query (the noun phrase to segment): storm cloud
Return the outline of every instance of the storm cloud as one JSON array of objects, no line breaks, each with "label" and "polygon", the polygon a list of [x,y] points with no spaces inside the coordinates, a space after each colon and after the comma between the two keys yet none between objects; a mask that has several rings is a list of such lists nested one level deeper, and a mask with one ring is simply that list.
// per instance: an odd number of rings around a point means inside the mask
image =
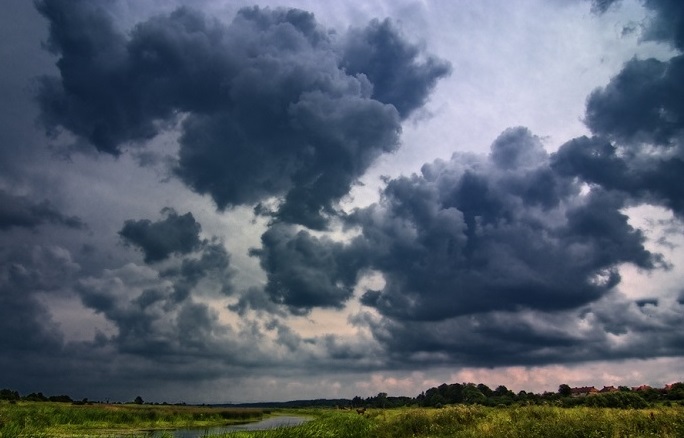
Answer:
[{"label": "storm cloud", "polygon": [[329,238],[318,238],[303,230],[297,232],[291,225],[277,224],[269,229],[262,237],[262,248],[253,250],[252,254],[260,259],[261,265],[268,275],[268,282],[264,290],[272,302],[285,305],[295,313],[306,313],[316,307],[324,307],[340,308],[351,298],[360,265],[359,261],[348,257],[344,245]]},{"label": "storm cloud", "polygon": [[86,226],[78,216],[67,216],[52,206],[50,202],[46,200],[35,202],[24,196],[16,196],[0,189],[0,230],[8,229],[14,227],[19,227],[32,229],[42,224],[54,224],[76,229],[82,229]]},{"label": "storm cloud", "polygon": [[119,233],[126,243],[136,245],[145,253],[145,263],[157,262],[167,258],[172,254],[186,254],[199,248],[202,242],[199,237],[201,225],[195,221],[191,212],[179,216],[173,209],[165,208],[161,211],[165,218],[154,223],[147,219],[139,220],[127,220]]},{"label": "storm cloud", "polygon": [[282,197],[278,218],[320,229],[326,227],[325,215],[333,213],[333,204],[349,192],[352,185],[381,154],[397,150],[401,120],[423,104],[438,79],[450,73],[450,64],[423,53],[418,47],[407,42],[390,21],[373,21],[365,28],[351,30],[341,37],[319,25],[311,13],[293,9],[244,8],[228,26],[187,7],[137,24],[127,35],[116,28],[99,2],[39,1],[38,10],[50,21],[50,36],[46,46],[59,57],[60,77],[41,77],[37,99],[41,108],[41,120],[49,132],[63,128],[91,143],[100,151],[118,156],[127,144],[140,144],[158,134],[163,129],[180,122],[182,134],[176,173],[192,190],[211,196],[220,210],[240,204],[254,204],[272,197]]},{"label": "storm cloud", "polygon": [[[561,147],[555,165],[563,174],[578,176],[590,183],[599,184],[607,189],[621,191],[639,203],[645,202],[665,206],[681,218],[684,211],[682,188],[684,184],[684,149],[682,141],[684,132],[684,60],[681,52],[684,48],[684,6],[680,1],[643,1],[653,15],[645,25],[643,39],[667,42],[680,52],[667,60],[632,58],[606,86],[595,89],[587,98],[585,123],[596,137],[573,139]],[[598,9],[605,12],[605,6]]]},{"label": "storm cloud", "polygon": [[[632,368],[610,382],[584,381],[577,385],[662,383],[681,374],[682,351],[684,300],[681,290],[684,180],[681,2],[658,0],[572,2],[560,8],[557,2],[445,3],[438,8],[411,0],[378,4],[302,2],[316,12],[235,2],[129,2],[94,0],[11,0],[0,27],[2,50],[16,62],[0,65],[0,91],[12,97],[0,111],[0,139],[10,172],[0,174],[0,349],[0,387],[97,399],[211,402],[280,400],[392,392],[414,396],[437,379],[452,379],[467,367],[504,374],[512,365],[528,376],[550,364],[584,372],[599,360],[609,372],[618,361]],[[559,373],[545,370],[545,378],[515,389],[555,390]],[[639,360],[666,361],[667,375],[645,368]]]},{"label": "storm cloud", "polygon": [[[423,166],[421,174],[389,181],[379,204],[357,211],[353,216],[354,223],[361,227],[362,235],[356,243],[370,253],[371,267],[383,273],[386,283],[384,289],[366,292],[362,302],[377,309],[383,314],[401,319],[436,320],[483,311],[532,309],[550,311],[577,307],[597,299],[620,282],[616,267],[622,263],[632,263],[644,269],[653,269],[658,263],[658,256],[644,249],[642,234],[628,224],[626,216],[619,211],[625,205],[621,198],[598,188],[585,195],[577,183],[554,172],[539,140],[524,128],[514,128],[503,133],[494,143],[489,157],[471,157],[455,154],[450,161],[437,161]],[[525,164],[520,164],[515,157],[526,157]]]}]

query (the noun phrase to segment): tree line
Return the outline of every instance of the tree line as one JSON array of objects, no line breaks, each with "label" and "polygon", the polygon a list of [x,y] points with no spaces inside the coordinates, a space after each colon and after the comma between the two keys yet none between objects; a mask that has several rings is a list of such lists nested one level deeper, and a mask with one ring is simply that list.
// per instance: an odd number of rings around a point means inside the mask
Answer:
[{"label": "tree line", "polygon": [[[409,406],[438,407],[453,404],[475,404],[487,406],[500,406],[542,404],[551,404],[568,407],[583,405],[593,407],[636,408],[644,408],[656,402],[668,404],[675,403],[684,405],[684,383],[680,382],[661,388],[640,387],[636,389],[623,386],[613,389],[609,392],[579,396],[566,384],[561,384],[556,392],[537,393],[522,391],[515,393],[502,384],[493,389],[482,383],[460,383],[444,384],[427,389],[415,397],[401,396],[389,396],[386,392],[381,392],[374,396],[364,398],[357,396],[352,399],[324,399],[261,403],[233,404],[229,406],[260,407],[305,407],[322,406],[350,408],[389,408]],[[65,402],[76,404],[91,403],[86,399],[75,401],[67,395],[46,396],[39,392],[21,396],[17,390],[0,389],[0,400],[19,401]],[[143,399],[139,395],[132,403],[143,404]]]}]

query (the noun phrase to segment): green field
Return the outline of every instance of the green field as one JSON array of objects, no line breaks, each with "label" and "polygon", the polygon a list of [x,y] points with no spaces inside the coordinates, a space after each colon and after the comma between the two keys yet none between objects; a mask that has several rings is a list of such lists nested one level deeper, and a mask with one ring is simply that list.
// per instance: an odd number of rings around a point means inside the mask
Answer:
[{"label": "green field", "polygon": [[172,429],[190,427],[207,427],[255,421],[264,417],[270,411],[248,408],[221,408],[190,406],[117,404],[86,404],[78,405],[66,403],[20,401],[15,403],[0,402],[0,438],[19,437],[39,437],[103,436],[115,432],[119,435],[125,434],[140,435],[140,431],[156,429]]},{"label": "green field", "polygon": [[[254,432],[237,432],[225,435],[233,438],[328,437],[360,438],[365,437],[389,438],[416,437],[614,437],[684,437],[684,406],[658,406],[647,409],[620,409],[583,407],[565,408],[554,406],[530,406],[492,407],[456,405],[439,409],[423,408],[370,409],[362,416],[351,410],[322,409],[292,410],[286,412],[315,417],[312,421],[296,427]],[[142,431],[152,429],[210,426],[248,420],[256,420],[270,413],[255,409],[231,409],[203,407],[112,405],[97,404],[84,406],[56,403],[19,402],[14,404],[0,403],[0,437],[59,437],[123,435],[144,436]]]}]

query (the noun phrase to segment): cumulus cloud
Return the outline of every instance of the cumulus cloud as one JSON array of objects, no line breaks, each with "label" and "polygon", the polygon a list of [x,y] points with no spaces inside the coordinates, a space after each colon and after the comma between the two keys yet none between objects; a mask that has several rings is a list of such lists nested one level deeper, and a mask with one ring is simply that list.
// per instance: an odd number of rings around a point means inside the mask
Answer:
[{"label": "cumulus cloud", "polygon": [[[156,219],[130,215],[96,229],[82,247],[91,249],[116,237],[143,255],[117,248],[117,255],[80,266],[66,249],[52,245],[7,245],[0,248],[0,344],[14,355],[0,358],[2,375],[21,375],[22,388],[39,383],[48,391],[55,375],[79,376],[81,386],[121,393],[120,381],[166,389],[170,382],[218,382],[263,371],[278,377],[332,372],[467,366],[531,365],[680,355],[684,297],[678,290],[631,297],[621,291],[624,277],[670,266],[647,235],[630,216],[632,207],[652,203],[675,213],[669,227],[678,231],[683,212],[682,54],[666,59],[631,59],[611,80],[588,95],[584,120],[592,134],[567,141],[554,153],[547,152],[541,139],[522,126],[502,131],[485,154],[456,153],[450,158],[426,162],[417,174],[384,178],[378,200],[343,215],[337,204],[383,155],[398,150],[402,125],[417,114],[452,67],[404,37],[398,24],[390,20],[374,20],[337,33],[320,25],[311,13],[293,9],[244,8],[226,23],[186,6],[120,28],[108,1],[38,0],[35,5],[50,26],[45,46],[57,59],[55,74],[38,77],[36,98],[41,125],[61,143],[72,139],[120,160],[100,160],[103,169],[137,160],[142,167],[155,161],[157,144],[172,138],[179,150],[172,163],[173,175],[194,192],[208,196],[223,216],[236,206],[254,207],[255,234],[224,238],[246,249],[262,233],[249,265],[219,237],[234,220],[210,215],[200,198],[181,193],[175,200],[185,214],[166,207]],[[0,229],[5,237],[19,228],[23,235],[46,224],[79,229],[84,221],[63,213],[49,201],[0,190]],[[668,43],[675,50],[682,50],[678,1],[643,1],[653,15],[644,24],[642,39]],[[76,342],[60,331],[59,317],[85,323]],[[35,364],[47,351],[55,367],[47,375],[45,363],[23,372],[13,360]],[[593,10],[605,14],[616,1],[596,1]],[[88,311],[87,321],[72,316]]]},{"label": "cumulus cloud", "polygon": [[145,142],[184,115],[176,175],[195,191],[212,197],[219,209],[244,204],[253,204],[274,196],[282,198],[279,219],[323,229],[334,205],[381,154],[397,149],[401,120],[423,104],[438,79],[450,73],[449,63],[424,54],[418,47],[407,42],[389,21],[374,22],[339,37],[318,24],[312,14],[301,10],[246,8],[239,11],[232,23],[225,25],[187,7],[137,24],[128,35],[117,29],[99,2],[45,0],[37,3],[38,9],[50,22],[50,34],[47,46],[58,58],[59,77],[41,77],[38,95],[42,122],[50,132],[63,128],[93,144],[100,151],[118,156],[126,144]]},{"label": "cumulus cloud", "polygon": [[345,255],[344,245],[329,238],[318,238],[303,230],[297,231],[294,226],[283,224],[275,224],[262,237],[262,248],[253,250],[252,255],[259,257],[261,265],[268,274],[268,282],[264,291],[273,303],[286,305],[293,313],[306,313],[315,307],[324,307],[341,308],[352,295],[359,265]]},{"label": "cumulus cloud", "polygon": [[[438,160],[424,165],[419,175],[389,179],[379,202],[350,213],[345,224],[360,233],[346,242],[338,242],[283,224],[273,226],[262,236],[262,248],[255,251],[269,279],[264,291],[273,304],[286,304],[293,313],[303,313],[318,307],[343,307],[351,298],[360,275],[371,271],[383,277],[381,286],[363,293],[360,302],[378,314],[363,312],[352,319],[356,326],[369,328],[375,339],[386,349],[388,366],[401,367],[409,363],[455,363],[484,366],[592,360],[606,354],[614,358],[631,357],[630,348],[645,342],[647,335],[634,336],[620,345],[610,333],[618,320],[637,333],[643,320],[623,317],[605,307],[615,299],[621,280],[619,267],[628,263],[646,271],[668,267],[662,256],[646,249],[644,232],[632,226],[623,210],[631,201],[627,195],[600,181],[589,186],[567,169],[577,165],[577,157],[567,152],[567,146],[549,156],[539,138],[523,127],[507,129],[493,142],[489,156],[456,154],[448,161]],[[635,311],[648,305],[619,298],[625,307]],[[597,169],[605,169],[607,178],[611,178],[611,165],[596,163]],[[677,353],[676,345],[670,344],[664,351]]]},{"label": "cumulus cloud", "polygon": [[[644,249],[644,235],[628,224],[627,217],[619,210],[625,206],[623,198],[597,188],[584,195],[578,183],[555,172],[538,139],[523,127],[504,132],[494,143],[489,157],[468,157],[456,154],[447,162],[439,160],[423,166],[422,174],[389,180],[380,202],[354,213],[353,220],[362,233],[353,246],[364,248],[372,268],[382,273],[386,283],[383,289],[366,292],[362,301],[390,317],[414,320],[438,320],[464,314],[496,310],[534,309],[550,311],[576,307],[598,299],[619,282],[617,267],[622,263],[632,263],[644,269],[653,269],[659,262],[659,257]],[[524,166],[515,164],[518,156],[529,157]]]},{"label": "cumulus cloud", "polygon": [[[588,183],[599,184],[607,189],[621,191],[638,203],[644,202],[662,205],[671,210],[681,219],[683,213],[684,159],[684,87],[684,58],[680,53],[667,60],[634,58],[625,64],[620,72],[612,78],[608,84],[593,91],[587,99],[585,123],[596,137],[574,139],[562,146],[555,166],[563,173],[580,177]],[[684,6],[681,2],[665,0],[644,0],[644,4],[653,14],[644,31],[645,39],[667,42],[680,51],[684,49]]]},{"label": "cumulus cloud", "polygon": [[684,56],[677,56],[665,62],[654,59],[639,60],[633,59],[627,63],[619,74],[612,78],[608,85],[591,93],[587,101],[586,124],[593,132],[619,142],[646,142],[661,145],[669,145],[680,136],[684,127],[684,88],[681,80],[684,75]]},{"label": "cumulus cloud", "polygon": [[232,294],[233,290],[232,280],[233,272],[230,262],[230,255],[221,241],[215,239],[211,242],[205,243],[201,251],[197,256],[184,258],[179,266],[167,269],[161,272],[162,277],[172,281],[174,285],[174,297],[177,301],[181,301],[188,297],[193,288],[201,283],[204,293],[224,296]]},{"label": "cumulus cloud", "polygon": [[173,209],[165,208],[161,211],[165,218],[154,223],[147,219],[139,220],[127,220],[119,233],[126,243],[137,245],[145,254],[145,263],[157,262],[166,259],[173,254],[187,254],[199,248],[202,243],[199,236],[201,225],[195,221],[191,212],[179,216]]}]

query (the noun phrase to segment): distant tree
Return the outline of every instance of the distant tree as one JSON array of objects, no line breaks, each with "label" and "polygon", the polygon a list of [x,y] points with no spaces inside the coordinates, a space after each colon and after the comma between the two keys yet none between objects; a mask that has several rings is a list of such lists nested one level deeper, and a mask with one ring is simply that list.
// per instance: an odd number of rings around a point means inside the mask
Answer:
[{"label": "distant tree", "polygon": [[486,385],[482,383],[481,383],[477,385],[477,389],[486,397],[490,397],[493,395],[493,391]]},{"label": "distant tree", "polygon": [[669,390],[666,396],[668,400],[684,400],[684,383],[680,382],[676,382],[678,383],[673,384],[671,388]]},{"label": "distant tree", "polygon": [[451,384],[446,386],[445,391],[442,395],[444,396],[447,402],[452,404],[459,403],[463,403],[463,385],[457,383]]},{"label": "distant tree", "polygon": [[499,385],[494,391],[493,395],[497,397],[514,397],[514,393],[507,388],[507,387],[503,385]]},{"label": "distant tree", "polygon": [[144,402],[141,396],[137,396],[134,400],[134,403],[137,404],[142,405]]},{"label": "distant tree", "polygon": [[355,396],[352,400],[352,406],[357,407],[362,406],[364,403],[364,399],[359,396]]},{"label": "distant tree", "polygon": [[48,398],[41,393],[43,392],[39,392],[37,393],[32,393],[24,397],[24,400],[31,401],[48,401]]},{"label": "distant tree", "polygon": [[572,392],[572,390],[570,386],[566,384],[561,384],[558,389],[558,394],[563,397],[567,397],[571,396]]},{"label": "distant tree", "polygon": [[66,395],[58,395],[56,396],[50,396],[48,401],[55,402],[72,403],[73,401],[70,396]]},{"label": "distant tree", "polygon": [[478,384],[478,387],[473,384],[467,384],[463,390],[464,402],[469,403],[474,403],[483,404],[486,402],[487,398],[481,391]]},{"label": "distant tree", "polygon": [[440,392],[438,388],[432,387],[425,392],[422,404],[424,406],[432,406],[432,407],[445,404],[447,401],[443,395]]},{"label": "distant tree", "polygon": [[8,389],[1,389],[0,392],[0,400],[8,400],[13,401],[20,400],[20,396],[18,392],[19,391],[15,391]]},{"label": "distant tree", "polygon": [[387,406],[388,398],[388,394],[384,392],[379,392],[375,399],[375,406],[382,408],[388,407]]}]

